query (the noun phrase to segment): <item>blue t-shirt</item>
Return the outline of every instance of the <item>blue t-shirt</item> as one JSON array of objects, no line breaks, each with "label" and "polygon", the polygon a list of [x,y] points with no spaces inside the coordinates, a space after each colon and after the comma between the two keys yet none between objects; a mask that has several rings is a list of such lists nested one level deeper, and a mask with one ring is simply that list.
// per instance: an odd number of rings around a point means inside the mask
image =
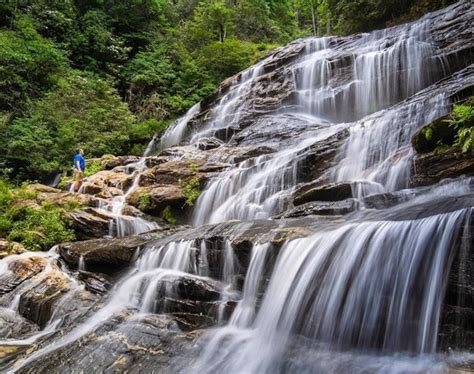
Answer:
[{"label": "blue t-shirt", "polygon": [[80,154],[76,154],[74,158],[74,167],[75,171],[77,168],[77,162],[79,161],[81,171],[84,172],[85,170],[85,160]]}]

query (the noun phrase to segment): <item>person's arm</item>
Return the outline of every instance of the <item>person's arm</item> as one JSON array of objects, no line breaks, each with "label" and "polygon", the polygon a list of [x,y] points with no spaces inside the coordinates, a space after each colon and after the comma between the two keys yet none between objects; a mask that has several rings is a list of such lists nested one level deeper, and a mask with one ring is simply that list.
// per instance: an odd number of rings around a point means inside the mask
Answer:
[{"label": "person's arm", "polygon": [[81,165],[80,167],[80,162],[78,159],[76,162],[76,170],[79,170],[77,171],[82,172]]}]

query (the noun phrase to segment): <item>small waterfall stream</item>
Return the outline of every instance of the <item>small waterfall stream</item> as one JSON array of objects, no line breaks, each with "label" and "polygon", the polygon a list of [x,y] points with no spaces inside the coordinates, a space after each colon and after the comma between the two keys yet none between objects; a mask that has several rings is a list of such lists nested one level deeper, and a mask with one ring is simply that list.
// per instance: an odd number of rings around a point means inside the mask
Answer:
[{"label": "small waterfall stream", "polygon": [[[474,73],[462,79],[449,71],[448,60],[439,53],[430,33],[432,18],[427,16],[418,22],[343,39],[333,37],[304,39],[302,52],[283,67],[276,67],[292,87],[291,95],[266,117],[286,121],[288,114],[300,120],[301,128],[270,152],[235,163],[209,181],[194,207],[193,226],[233,221],[269,220],[292,204],[289,197],[305,180],[300,167],[314,146],[344,131],[348,133],[319,183],[349,182],[359,203],[354,213],[320,222],[313,230],[284,241],[279,236],[286,226],[283,219],[268,237],[258,234],[249,246],[248,263],[244,273],[239,269],[242,251],[218,230],[206,239],[168,239],[141,247],[134,263],[121,277],[100,306],[71,329],[17,362],[13,372],[28,368],[96,331],[99,327],[126,310],[136,318],[172,311],[180,293],[190,294],[196,287],[208,286],[213,298],[202,303],[217,325],[197,340],[189,356],[179,358],[162,372],[252,374],[257,373],[444,373],[450,370],[449,360],[474,362],[473,355],[462,351],[449,354],[438,352],[438,339],[443,300],[450,270],[456,250],[471,251],[472,206],[448,206],[450,202],[473,194],[473,179],[462,177],[426,187],[409,188],[410,166],[414,153],[409,142],[416,131],[449,111],[454,95],[461,86],[474,84]],[[197,128],[203,103],[196,105],[164,133],[159,146],[166,148],[185,142],[195,144],[204,138],[218,136],[229,146],[240,147],[238,135],[242,119],[261,97],[252,97],[253,91],[266,77],[272,60],[270,56],[228,82]],[[119,237],[153,230],[159,226],[142,218],[123,216],[127,197],[138,187],[140,175],[146,168],[146,154],[136,163],[128,166],[134,182],[127,191],[101,207],[113,215],[110,234]],[[2,340],[0,345],[17,344],[28,345],[61,326],[60,316],[56,314],[41,330],[21,341]],[[397,204],[378,210],[365,208],[362,200],[371,195],[389,193],[397,197]],[[66,303],[84,288],[65,273],[71,286],[60,303]],[[0,306],[15,311],[20,299],[0,296]],[[0,260],[0,279],[8,279],[12,259]],[[53,252],[41,255],[54,268],[57,255]],[[41,273],[20,292],[32,287],[43,279]],[[210,243],[218,236],[218,249]],[[159,140],[153,139],[149,151]],[[122,327],[131,321],[125,318]]]}]

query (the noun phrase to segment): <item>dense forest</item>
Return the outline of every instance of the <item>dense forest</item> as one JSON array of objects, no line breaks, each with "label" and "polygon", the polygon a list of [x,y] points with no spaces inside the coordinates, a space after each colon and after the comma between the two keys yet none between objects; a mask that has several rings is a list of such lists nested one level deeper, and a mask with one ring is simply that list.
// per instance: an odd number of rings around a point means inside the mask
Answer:
[{"label": "dense forest", "polygon": [[60,0],[4,0],[0,4],[0,176],[13,181],[30,180],[43,180],[61,170],[68,169],[74,149],[79,146],[85,147],[88,158],[108,154],[141,153],[144,146],[154,133],[163,131],[176,117],[213,90],[219,82],[254,63],[274,48],[296,38],[310,35],[343,34],[364,31],[413,19],[428,11],[446,5],[450,0],[403,0],[399,1],[363,0]]}]

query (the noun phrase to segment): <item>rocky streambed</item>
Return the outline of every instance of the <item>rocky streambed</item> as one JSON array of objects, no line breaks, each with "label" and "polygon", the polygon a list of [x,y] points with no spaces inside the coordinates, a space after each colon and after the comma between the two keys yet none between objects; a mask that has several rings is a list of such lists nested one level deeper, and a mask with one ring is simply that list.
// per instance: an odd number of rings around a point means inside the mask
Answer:
[{"label": "rocky streambed", "polygon": [[439,130],[439,121],[451,112],[452,105],[473,96],[474,78],[472,24],[474,9],[470,1],[462,1],[411,24],[355,36],[301,39],[281,48],[255,66],[223,82],[219,89],[176,122],[161,139],[154,139],[144,157],[126,156],[103,159],[103,170],[87,178],[79,195],[38,185],[36,202],[49,201],[59,205],[79,201],[79,206],[67,214],[79,241],[57,245],[49,253],[26,252],[10,243],[1,243],[0,278],[0,369],[7,372],[90,372],[227,373],[442,372],[473,369],[474,330],[472,220],[474,201],[474,157],[450,146],[442,152],[420,135],[427,125]]}]

